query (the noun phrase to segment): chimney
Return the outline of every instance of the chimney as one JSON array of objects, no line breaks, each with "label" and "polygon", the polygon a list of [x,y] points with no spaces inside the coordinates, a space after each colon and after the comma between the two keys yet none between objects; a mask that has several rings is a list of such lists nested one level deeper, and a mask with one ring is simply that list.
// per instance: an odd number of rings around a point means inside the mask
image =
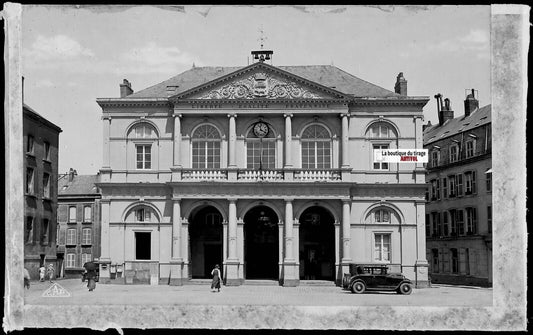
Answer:
[{"label": "chimney", "polygon": [[122,84],[120,84],[120,97],[123,98],[127,96],[132,94],[134,91],[132,90],[130,82],[126,79],[124,79]]},{"label": "chimney", "polygon": [[397,77],[396,83],[394,89],[395,89],[395,93],[399,94],[403,96],[407,96],[407,81],[403,76],[403,72],[400,72]]},{"label": "chimney", "polygon": [[74,178],[77,174],[77,171],[71,168],[70,167],[68,181],[71,182],[72,182]]},{"label": "chimney", "polygon": [[473,112],[477,109],[479,108],[479,102],[476,98],[475,91],[474,89],[471,89],[471,93],[467,95],[467,96],[464,102],[465,116],[466,117],[467,117]]},{"label": "chimney", "polygon": [[451,107],[451,103],[449,99],[447,98],[445,99],[444,100],[444,104],[445,102],[444,108],[442,111],[442,115],[443,123],[444,123],[449,120],[454,118],[454,112]]},{"label": "chimney", "polygon": [[431,121],[428,121],[428,123],[423,125],[423,131],[425,131],[425,129],[430,127],[432,126]]}]

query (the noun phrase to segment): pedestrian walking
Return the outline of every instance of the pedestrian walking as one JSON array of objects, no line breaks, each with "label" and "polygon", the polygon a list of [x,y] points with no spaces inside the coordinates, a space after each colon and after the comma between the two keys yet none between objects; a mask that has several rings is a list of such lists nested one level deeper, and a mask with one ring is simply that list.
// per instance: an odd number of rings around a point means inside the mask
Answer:
[{"label": "pedestrian walking", "polygon": [[215,292],[215,288],[219,293],[220,291],[220,273],[219,266],[218,263],[212,271],[211,274],[213,277],[211,287],[211,291],[214,292]]},{"label": "pedestrian walking", "polygon": [[45,277],[46,269],[43,264],[39,269],[39,278],[40,282],[44,282],[45,281]]},{"label": "pedestrian walking", "polygon": [[88,283],[87,286],[89,291],[93,291],[95,289],[96,285],[96,277],[97,275],[96,270],[98,266],[98,265],[93,262],[87,262],[82,266],[86,269],[84,274],[87,279]]},{"label": "pedestrian walking", "polygon": [[55,271],[54,267],[52,263],[51,262],[48,266],[47,272],[49,279],[50,283],[51,282],[55,279]]},{"label": "pedestrian walking", "polygon": [[30,276],[28,270],[25,268],[23,268],[24,280],[24,287],[28,289],[30,288]]}]

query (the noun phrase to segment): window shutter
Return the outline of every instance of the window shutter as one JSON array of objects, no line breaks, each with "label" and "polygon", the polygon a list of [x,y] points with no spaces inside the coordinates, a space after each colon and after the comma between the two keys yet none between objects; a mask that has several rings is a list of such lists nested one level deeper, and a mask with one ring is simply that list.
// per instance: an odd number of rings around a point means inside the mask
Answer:
[{"label": "window shutter", "polygon": [[458,255],[459,261],[459,273],[464,274],[466,273],[466,265],[465,261],[466,259],[465,248],[459,248],[458,253],[460,254]]}]

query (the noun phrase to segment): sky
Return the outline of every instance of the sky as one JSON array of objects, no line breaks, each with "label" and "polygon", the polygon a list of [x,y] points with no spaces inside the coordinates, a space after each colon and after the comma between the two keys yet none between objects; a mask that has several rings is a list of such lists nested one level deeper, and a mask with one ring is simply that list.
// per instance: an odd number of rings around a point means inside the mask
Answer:
[{"label": "sky", "polygon": [[274,50],[272,66],[312,65],[333,65],[355,76],[392,91],[399,72],[403,72],[408,84],[408,96],[426,96],[431,99],[424,108],[424,122],[437,123],[437,109],[434,95],[440,93],[450,100],[456,116],[464,114],[465,89],[477,89],[481,107],[491,103],[490,80],[490,6],[215,6],[23,6],[22,23],[22,71],[25,78],[24,102],[50,121],[61,127],[59,155],[59,173],[65,173],[72,167],[80,174],[96,174],[102,166],[103,136],[102,109],[96,104],[96,98],[119,98],[119,83],[128,78],[135,92],[156,84],[196,66],[245,66],[249,64],[250,51],[259,49],[263,35],[264,48]]}]

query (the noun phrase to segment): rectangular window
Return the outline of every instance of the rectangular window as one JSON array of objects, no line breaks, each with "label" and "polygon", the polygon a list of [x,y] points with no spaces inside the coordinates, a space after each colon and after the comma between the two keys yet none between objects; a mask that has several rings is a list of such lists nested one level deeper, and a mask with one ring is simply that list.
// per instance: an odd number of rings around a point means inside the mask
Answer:
[{"label": "rectangular window", "polygon": [[443,216],[443,220],[442,224],[443,230],[443,235],[445,236],[449,236],[449,227],[448,216],[448,212],[444,211],[442,214]]},{"label": "rectangular window", "polygon": [[380,262],[390,262],[391,258],[391,249],[390,251],[391,235],[389,234],[375,234],[375,243],[374,256],[374,260]]},{"label": "rectangular window", "polygon": [[[374,162],[373,165],[373,169],[376,170],[387,170],[389,169],[388,164],[389,163],[381,162]],[[389,145],[373,145],[373,149],[375,150],[379,150],[388,149],[389,147]]]},{"label": "rectangular window", "polygon": [[440,157],[440,151],[438,150],[433,150],[431,156],[431,166],[433,167],[437,167],[439,163]]},{"label": "rectangular window", "polygon": [[456,210],[456,222],[458,230],[458,234],[461,235],[465,235],[464,215],[464,214],[463,210]]},{"label": "rectangular window", "polygon": [[450,176],[448,176],[449,186],[449,197],[451,198],[456,196],[456,176],[454,175]]},{"label": "rectangular window", "polygon": [[82,231],[82,244],[85,245],[90,245],[92,242],[92,229],[90,228],[84,228]]},{"label": "rectangular window", "polygon": [[48,173],[44,173],[43,176],[43,197],[46,198],[50,198],[50,176]]},{"label": "rectangular window", "polygon": [[66,253],[66,262],[65,267],[68,268],[72,268],[76,267],[76,254],[72,253],[68,253],[67,255]]},{"label": "rectangular window", "polygon": [[461,174],[457,174],[456,177],[456,195],[459,197],[463,196],[463,175]]},{"label": "rectangular window", "polygon": [[487,206],[487,219],[488,233],[491,234],[492,234],[492,210],[491,206]]},{"label": "rectangular window", "polygon": [[192,147],[192,152],[193,168],[197,169],[212,168],[220,168],[220,141],[194,141]]},{"label": "rectangular window", "polygon": [[438,249],[432,249],[432,271],[435,272],[439,272],[439,256]]},{"label": "rectangular window", "polygon": [[136,148],[136,165],[137,169],[151,169],[151,145],[137,145]]},{"label": "rectangular window", "polygon": [[44,160],[50,161],[50,143],[45,141],[44,144]]},{"label": "rectangular window", "polygon": [[83,266],[85,263],[93,261],[92,260],[92,254],[90,253],[82,253],[81,256],[81,265]]},{"label": "rectangular window", "polygon": [[474,156],[475,154],[475,140],[468,140],[470,141],[466,141],[466,158],[469,158]]},{"label": "rectangular window", "polygon": [[477,217],[476,208],[472,207],[468,207],[467,209],[466,207],[467,225],[467,235],[470,235],[477,234]]},{"label": "rectangular window", "polygon": [[48,245],[49,241],[49,220],[47,219],[43,219],[42,223],[41,238],[41,244],[44,245]]},{"label": "rectangular window", "polygon": [[275,169],[275,141],[249,141],[246,143],[247,149],[247,168],[250,169]]},{"label": "rectangular window", "polygon": [[76,228],[69,228],[71,229],[67,229],[66,240],[66,245],[75,245],[77,244],[76,235]]},{"label": "rectangular window", "polygon": [[492,190],[492,173],[490,172],[486,173],[485,172],[486,178],[486,188],[487,192],[491,192]]},{"label": "rectangular window", "polygon": [[441,183],[442,181],[442,195],[443,199],[447,198],[448,196],[447,177],[443,177]]},{"label": "rectangular window", "polygon": [[458,146],[456,145],[452,145],[450,148],[450,153],[449,155],[450,163],[456,162],[458,159]]},{"label": "rectangular window", "polygon": [[431,200],[433,201],[437,200],[437,184],[435,179],[434,179],[432,180],[431,181]]},{"label": "rectangular window", "polygon": [[69,206],[69,213],[68,222],[74,223],[77,222],[77,218],[76,215],[77,213],[76,206]]},{"label": "rectangular window", "polygon": [[87,205],[85,206],[84,207],[84,222],[91,222],[92,220],[92,207],[91,205]]},{"label": "rectangular window", "polygon": [[441,198],[440,181],[440,178],[438,179],[436,179],[436,196],[437,200],[440,200]]},{"label": "rectangular window", "polygon": [[27,150],[26,152],[30,154],[34,154],[34,137],[30,135],[28,135],[27,138]]},{"label": "rectangular window", "polygon": [[34,169],[32,168],[27,168],[26,179],[26,193],[32,195],[34,194]]},{"label": "rectangular window", "polygon": [[458,271],[458,264],[459,266],[458,257],[458,252],[456,248],[452,248],[451,251],[451,259],[452,269],[452,273],[457,273]]},{"label": "rectangular window", "polygon": [[29,216],[27,217],[26,217],[25,236],[25,242],[28,243],[33,243],[33,217]]},{"label": "rectangular window", "polygon": [[450,215],[451,227],[451,235],[453,236],[457,236],[457,210],[453,209],[449,211]]}]

